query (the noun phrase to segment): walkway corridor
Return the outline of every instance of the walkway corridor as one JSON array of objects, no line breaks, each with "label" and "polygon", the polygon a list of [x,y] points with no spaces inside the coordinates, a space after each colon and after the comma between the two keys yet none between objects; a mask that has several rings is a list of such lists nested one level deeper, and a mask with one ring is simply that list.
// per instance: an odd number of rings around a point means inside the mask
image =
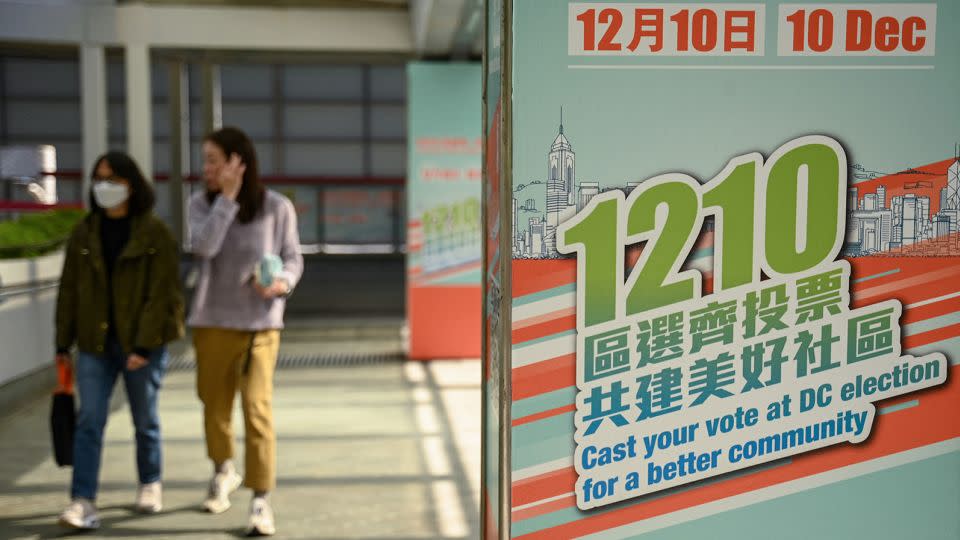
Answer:
[{"label": "walkway corridor", "polygon": [[[398,343],[344,327],[317,333],[310,324],[286,330],[276,379],[275,410],[279,444],[278,491],[272,496],[278,523],[277,538],[356,539],[479,538],[480,368],[478,361],[415,363],[396,360]],[[181,346],[172,370],[167,375],[160,402],[164,439],[164,512],[147,518],[131,512],[136,488],[132,426],[119,383],[107,431],[100,491],[101,529],[82,538],[230,539],[243,535],[250,492],[241,490],[232,497],[234,507],[217,517],[199,511],[211,470],[205,457],[200,404],[195,395],[192,359],[186,347]],[[70,468],[56,468],[51,456],[48,425],[49,397],[45,396],[12,411],[4,411],[0,425],[0,538],[34,539],[65,536],[56,523],[57,514],[67,502]],[[243,432],[238,403],[233,421],[238,434]],[[356,354],[376,355],[361,361],[349,361]],[[333,363],[328,356],[340,353]]]}]

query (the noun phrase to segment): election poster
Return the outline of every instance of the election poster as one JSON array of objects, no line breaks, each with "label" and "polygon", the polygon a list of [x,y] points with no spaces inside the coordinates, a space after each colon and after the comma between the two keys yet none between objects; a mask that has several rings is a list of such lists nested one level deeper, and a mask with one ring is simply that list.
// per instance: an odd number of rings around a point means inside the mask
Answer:
[{"label": "election poster", "polygon": [[960,539],[960,367],[960,32],[960,2],[608,2],[506,0],[509,76],[500,89],[512,110],[502,134],[512,159],[500,171],[510,192],[510,235],[501,239],[500,251],[509,251],[509,356],[503,382],[509,389],[509,489],[509,537],[526,539],[707,538]]},{"label": "election poster", "polygon": [[409,106],[409,127],[407,257],[407,304],[410,346],[409,356],[416,359],[475,358],[480,354],[481,272],[481,155],[482,151],[480,66],[476,63],[423,63],[408,64]]}]

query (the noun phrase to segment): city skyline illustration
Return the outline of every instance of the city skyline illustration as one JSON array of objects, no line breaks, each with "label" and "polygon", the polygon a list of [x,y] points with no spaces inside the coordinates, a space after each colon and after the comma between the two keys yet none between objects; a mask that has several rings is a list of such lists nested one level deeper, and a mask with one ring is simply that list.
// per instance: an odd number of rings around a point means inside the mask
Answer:
[{"label": "city skyline illustration", "polygon": [[[842,253],[843,257],[884,256],[960,256],[960,146],[955,145],[952,159],[894,173],[872,171],[860,164],[850,164],[846,205],[847,209],[846,235]],[[556,251],[556,228],[578,213],[599,193],[616,189],[628,194],[642,182],[629,181],[621,185],[602,185],[600,181],[579,179],[576,153],[565,129],[562,108],[556,136],[547,153],[547,173],[545,179],[533,179],[515,184],[513,198],[513,220],[512,249],[514,258],[529,259],[569,258]]]}]

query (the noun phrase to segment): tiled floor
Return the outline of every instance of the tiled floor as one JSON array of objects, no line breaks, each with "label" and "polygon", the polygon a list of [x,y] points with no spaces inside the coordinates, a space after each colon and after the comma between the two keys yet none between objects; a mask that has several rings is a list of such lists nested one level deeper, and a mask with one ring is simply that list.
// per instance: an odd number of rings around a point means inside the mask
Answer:
[{"label": "tiled floor", "polygon": [[[278,521],[278,538],[345,539],[479,538],[480,366],[475,360],[393,363],[366,366],[282,369],[277,372],[274,408],[278,433],[278,491],[272,496]],[[127,408],[123,405],[111,415],[107,430],[99,502],[103,524],[100,530],[83,538],[146,538],[201,539],[235,538],[243,533],[250,493],[242,491],[233,496],[234,507],[223,515],[211,516],[198,511],[210,473],[203,443],[201,409],[195,394],[193,371],[176,371],[167,375],[160,405],[164,439],[165,512],[144,518],[130,511],[136,486],[132,424]],[[65,534],[56,526],[56,515],[66,503],[70,468],[57,469],[51,458],[48,425],[49,399],[43,398],[0,417],[0,538],[51,538]],[[310,344],[309,332],[292,329],[285,347],[286,352],[332,350],[338,346],[353,350],[376,350],[375,341],[358,336],[339,336],[338,343]],[[242,449],[242,425],[238,407],[234,423],[238,430],[238,449]]]}]

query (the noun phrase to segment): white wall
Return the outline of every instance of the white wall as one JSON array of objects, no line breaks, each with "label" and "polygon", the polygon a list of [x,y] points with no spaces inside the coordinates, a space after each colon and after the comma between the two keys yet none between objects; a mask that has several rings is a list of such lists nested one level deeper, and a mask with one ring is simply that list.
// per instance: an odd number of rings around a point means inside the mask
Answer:
[{"label": "white wall", "polygon": [[327,9],[283,9],[236,7],[153,6],[133,4],[119,5],[93,3],[65,4],[61,2],[30,0],[0,0],[0,40],[18,42],[120,45],[135,43],[150,47],[349,52],[367,52],[413,54],[413,36],[408,13],[403,10]]},{"label": "white wall", "polygon": [[44,367],[52,364],[55,352],[53,324],[57,292],[55,288],[37,293],[22,295],[0,301],[0,341],[3,345],[0,349],[0,385]]},{"label": "white wall", "polygon": [[[0,385],[53,363],[54,349],[54,314],[57,292],[55,288],[47,288],[37,292],[8,297],[0,297],[0,370]],[[29,259],[0,261],[0,284],[4,287],[18,287],[36,283],[50,283],[58,279],[63,265],[63,253],[55,253],[42,257]]]}]

